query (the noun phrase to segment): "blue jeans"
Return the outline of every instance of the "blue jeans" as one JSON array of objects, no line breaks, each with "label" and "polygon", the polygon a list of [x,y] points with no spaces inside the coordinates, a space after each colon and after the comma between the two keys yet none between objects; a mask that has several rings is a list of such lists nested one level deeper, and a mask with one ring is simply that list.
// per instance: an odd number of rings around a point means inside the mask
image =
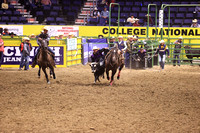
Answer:
[{"label": "blue jeans", "polygon": [[[176,65],[176,61],[178,65],[180,65],[180,53],[174,53],[173,59],[174,57],[173,64],[174,65]],[[176,60],[176,59],[177,59],[178,60]]]},{"label": "blue jeans", "polygon": [[0,68],[2,63],[3,57],[3,51],[0,51]]},{"label": "blue jeans", "polygon": [[24,68],[22,67],[25,66],[25,70],[29,69],[29,61],[30,57],[28,56],[24,56],[21,52],[21,57],[20,68]]}]

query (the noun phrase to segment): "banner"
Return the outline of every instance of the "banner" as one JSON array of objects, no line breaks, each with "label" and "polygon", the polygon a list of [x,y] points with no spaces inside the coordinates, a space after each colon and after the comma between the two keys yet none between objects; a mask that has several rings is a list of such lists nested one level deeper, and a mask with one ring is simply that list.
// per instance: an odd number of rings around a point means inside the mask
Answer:
[{"label": "banner", "polygon": [[[177,38],[181,36],[183,37],[190,38],[200,38],[200,28],[194,28],[176,27],[171,27],[168,31],[168,27],[164,27],[166,28],[163,28],[163,37],[168,37],[168,35],[171,37]],[[137,35],[140,37],[146,37],[147,32],[146,27],[119,27],[119,30],[118,27],[111,27],[110,30],[110,36],[117,36],[117,33],[119,33],[119,35],[126,37],[129,35]],[[108,37],[109,35],[109,27],[105,26],[80,26],[79,29],[79,36],[94,36],[103,35],[104,37]],[[155,37],[156,31],[155,27],[149,27],[149,36],[151,37]],[[160,37],[161,35],[161,28],[157,28],[157,37]]]},{"label": "banner", "polygon": [[33,34],[38,35],[40,34],[43,27],[47,27],[48,31],[48,34],[51,36],[55,36],[60,34],[64,34],[62,35],[66,36],[70,33],[71,33],[75,36],[77,37],[79,32],[79,27],[77,26],[52,26],[46,25],[48,26],[44,25],[25,25],[23,26],[24,28],[23,34],[25,35],[29,35]]},{"label": "banner", "polygon": [[69,39],[67,37],[67,49],[68,51],[72,50],[76,50],[77,48],[77,38],[73,38]]},{"label": "banner", "polygon": [[[9,65],[12,66],[17,66],[15,65],[19,66],[21,59],[21,54],[19,48],[19,46],[5,46],[4,49],[4,54],[3,58],[2,65],[9,66]],[[66,52],[66,47],[64,46],[50,46],[50,47],[55,53],[55,61],[56,65],[61,66],[66,66],[65,56]],[[32,62],[33,58],[36,53],[38,47],[34,46],[33,47],[30,53],[30,62],[28,63],[32,64]]]},{"label": "banner", "polygon": [[82,60],[82,64],[85,65],[88,63],[88,56],[89,58],[88,53],[89,55],[88,50],[88,44],[85,38],[83,38],[82,41],[82,55],[83,53]]},{"label": "banner", "polygon": [[13,32],[14,34],[19,35],[23,35],[23,26],[9,25],[1,25],[0,27],[4,28],[3,29],[7,28],[9,33]]}]

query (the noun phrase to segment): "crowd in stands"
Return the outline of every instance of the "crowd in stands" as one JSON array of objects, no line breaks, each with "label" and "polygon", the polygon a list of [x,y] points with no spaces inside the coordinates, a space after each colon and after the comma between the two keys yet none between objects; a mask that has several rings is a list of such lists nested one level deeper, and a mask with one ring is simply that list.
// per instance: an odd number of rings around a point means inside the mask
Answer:
[{"label": "crowd in stands", "polygon": [[[147,14],[148,4],[157,4],[158,8],[156,9],[160,8],[162,4],[196,4],[200,3],[200,2],[196,1],[152,1],[133,1],[125,0],[127,1],[121,0],[114,1],[120,4],[120,25],[123,26],[147,26],[148,19],[149,17],[149,25],[151,26],[155,26],[155,7],[152,6],[149,11],[150,13],[149,15]],[[184,8],[186,7],[171,7],[170,10],[170,18],[171,18],[170,22],[170,26],[173,27],[191,27],[191,23],[193,23],[193,20],[198,18],[200,15],[200,7],[196,6],[198,7],[191,6],[191,7]],[[91,15],[91,16],[88,21],[88,26],[96,26],[94,25],[101,26],[107,26],[109,25],[108,21],[109,15],[109,13],[106,20],[103,19],[102,12],[103,11],[107,8],[107,12],[109,12],[109,8],[109,4],[113,2],[109,0],[103,0],[101,1],[100,1],[95,9]],[[118,25],[118,6],[116,6],[112,5],[111,12],[111,26],[115,26]],[[167,10],[166,10],[164,18],[164,27],[168,27],[168,15]],[[96,19],[94,12],[98,12],[98,19]],[[157,19],[157,26],[159,21]]]}]

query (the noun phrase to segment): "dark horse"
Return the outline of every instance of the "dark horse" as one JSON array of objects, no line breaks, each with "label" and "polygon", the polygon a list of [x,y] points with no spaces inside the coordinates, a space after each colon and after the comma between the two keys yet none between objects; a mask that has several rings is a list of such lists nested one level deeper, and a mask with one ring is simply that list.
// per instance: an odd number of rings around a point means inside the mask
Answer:
[{"label": "dark horse", "polygon": [[52,53],[49,52],[47,48],[48,47],[47,42],[46,40],[41,40],[41,46],[38,56],[37,62],[39,67],[38,76],[40,79],[40,73],[41,67],[46,77],[47,83],[49,84],[50,82],[48,78],[47,71],[46,73],[46,68],[50,68],[50,75],[53,74],[53,78],[56,79],[55,73],[54,71],[55,63],[52,57]]},{"label": "dark horse", "polygon": [[[113,47],[107,55],[106,54],[105,61],[105,67],[108,81],[109,79],[110,81],[110,86],[111,85],[112,85],[114,80],[114,76],[117,71],[118,67],[119,69],[119,70],[117,78],[119,81],[120,75],[120,73],[124,65],[124,59],[122,53],[118,48],[114,47],[114,49]],[[110,80],[109,73],[110,69],[112,72],[111,80]]]}]

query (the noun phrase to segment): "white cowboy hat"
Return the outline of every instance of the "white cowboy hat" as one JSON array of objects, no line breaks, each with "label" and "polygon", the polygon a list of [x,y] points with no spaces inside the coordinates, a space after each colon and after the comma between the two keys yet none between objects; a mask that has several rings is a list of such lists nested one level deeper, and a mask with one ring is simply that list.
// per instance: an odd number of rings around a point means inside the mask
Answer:
[{"label": "white cowboy hat", "polygon": [[111,39],[115,39],[114,35],[113,37],[112,35]]},{"label": "white cowboy hat", "polygon": [[191,21],[194,23],[197,23],[197,19],[195,19]]},{"label": "white cowboy hat", "polygon": [[47,27],[43,27],[43,30],[47,30],[48,32],[48,28]]},{"label": "white cowboy hat", "polygon": [[163,40],[159,41],[159,43],[166,43],[164,42],[166,41]]},{"label": "white cowboy hat", "polygon": [[2,36],[1,32],[0,35],[1,36]]},{"label": "white cowboy hat", "polygon": [[118,36],[118,38],[123,38],[123,36]]},{"label": "white cowboy hat", "polygon": [[28,37],[24,37],[23,40],[25,41],[26,40],[30,40],[30,38]]},{"label": "white cowboy hat", "polygon": [[128,38],[133,38],[133,36],[132,35],[128,35]]},{"label": "white cowboy hat", "polygon": [[135,21],[139,21],[139,19],[137,18],[135,18]]},{"label": "white cowboy hat", "polygon": [[93,50],[98,50],[99,49],[96,45],[95,47],[94,45]]},{"label": "white cowboy hat", "polygon": [[96,6],[94,9],[94,10],[98,10]]},{"label": "white cowboy hat", "polygon": [[184,38],[181,36],[178,38],[182,40]]},{"label": "white cowboy hat", "polygon": [[138,38],[135,34],[133,38],[135,39],[139,39]]},{"label": "white cowboy hat", "polygon": [[147,14],[144,16],[152,16],[149,14],[150,15]]},{"label": "white cowboy hat", "polygon": [[65,36],[63,35],[65,34],[61,33],[57,36]]},{"label": "white cowboy hat", "polygon": [[72,37],[73,34],[71,32],[67,35],[70,36],[71,35]]}]

